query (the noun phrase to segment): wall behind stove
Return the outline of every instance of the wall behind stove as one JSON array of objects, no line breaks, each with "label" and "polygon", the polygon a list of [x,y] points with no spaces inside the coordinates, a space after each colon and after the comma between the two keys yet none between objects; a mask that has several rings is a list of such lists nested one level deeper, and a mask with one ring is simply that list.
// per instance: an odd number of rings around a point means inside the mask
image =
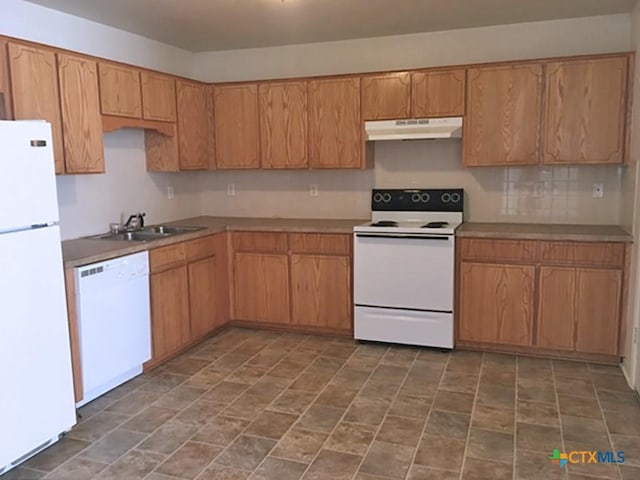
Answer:
[{"label": "wall behind stove", "polygon": [[[384,142],[376,144],[376,163],[374,171],[374,182],[377,187],[386,188],[413,186],[418,187],[461,187],[465,189],[467,203],[465,209],[466,220],[481,222],[523,222],[609,224],[618,224],[620,219],[620,197],[623,167],[486,167],[466,168],[462,166],[461,142],[457,140],[426,141]],[[594,199],[592,193],[594,183],[602,183],[604,187],[604,198]]]}]

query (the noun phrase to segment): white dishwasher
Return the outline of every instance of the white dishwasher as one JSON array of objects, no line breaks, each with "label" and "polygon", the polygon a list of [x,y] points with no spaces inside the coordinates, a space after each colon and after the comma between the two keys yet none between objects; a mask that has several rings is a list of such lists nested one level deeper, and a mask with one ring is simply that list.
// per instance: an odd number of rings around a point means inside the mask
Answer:
[{"label": "white dishwasher", "polygon": [[143,363],[151,357],[150,299],[149,292],[149,269],[148,252],[141,252],[75,268],[76,299],[83,387],[83,399],[76,406],[81,406],[141,373]]}]

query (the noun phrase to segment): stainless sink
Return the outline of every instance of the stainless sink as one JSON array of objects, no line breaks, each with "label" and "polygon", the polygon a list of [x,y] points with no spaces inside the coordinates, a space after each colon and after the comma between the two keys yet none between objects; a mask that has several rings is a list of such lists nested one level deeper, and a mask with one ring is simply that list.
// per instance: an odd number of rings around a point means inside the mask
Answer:
[{"label": "stainless sink", "polygon": [[129,232],[125,232],[114,234],[103,234],[93,238],[108,240],[133,241],[142,242],[165,238],[173,236],[202,230],[207,227],[189,226],[171,226],[159,225],[147,227],[142,230],[138,230]]}]

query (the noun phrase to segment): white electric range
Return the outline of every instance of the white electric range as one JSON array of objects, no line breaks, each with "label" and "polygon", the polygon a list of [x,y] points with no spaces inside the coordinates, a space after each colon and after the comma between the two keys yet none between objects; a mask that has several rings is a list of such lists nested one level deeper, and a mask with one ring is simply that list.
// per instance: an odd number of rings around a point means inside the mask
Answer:
[{"label": "white electric range", "polygon": [[372,222],[354,227],[354,335],[356,339],[436,347],[451,349],[454,345],[454,279],[455,231],[463,221],[464,191],[460,189],[377,189],[372,191]]}]

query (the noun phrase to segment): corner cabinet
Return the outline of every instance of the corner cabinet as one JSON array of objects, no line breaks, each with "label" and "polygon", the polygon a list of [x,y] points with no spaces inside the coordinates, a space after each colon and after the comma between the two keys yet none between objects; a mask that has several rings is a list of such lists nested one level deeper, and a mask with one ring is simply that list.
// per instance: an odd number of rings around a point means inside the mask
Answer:
[{"label": "corner cabinet", "polygon": [[309,81],[308,93],[309,97],[309,164],[311,168],[362,168],[364,155],[363,128],[360,111],[360,78],[345,78],[314,80]]},{"label": "corner cabinet", "polygon": [[471,68],[467,72],[467,95],[466,112],[463,137],[463,165],[468,166],[531,165],[539,164],[539,139],[541,120],[541,104],[543,88],[543,65],[538,63]]},{"label": "corner cabinet", "polygon": [[258,89],[257,84],[243,84],[239,85],[214,86],[213,92],[216,168],[221,169],[254,169],[260,167],[258,112]]},{"label": "corner cabinet", "polygon": [[628,56],[606,58],[570,60],[547,63],[546,70],[545,119],[543,162],[547,164],[622,164],[625,158],[625,133],[628,80]]},{"label": "corner cabinet", "polygon": [[457,343],[469,346],[490,346],[505,351],[540,353],[558,356],[612,360],[619,357],[622,299],[627,259],[625,245],[618,243],[541,241],[461,238],[458,243],[458,282]]}]

